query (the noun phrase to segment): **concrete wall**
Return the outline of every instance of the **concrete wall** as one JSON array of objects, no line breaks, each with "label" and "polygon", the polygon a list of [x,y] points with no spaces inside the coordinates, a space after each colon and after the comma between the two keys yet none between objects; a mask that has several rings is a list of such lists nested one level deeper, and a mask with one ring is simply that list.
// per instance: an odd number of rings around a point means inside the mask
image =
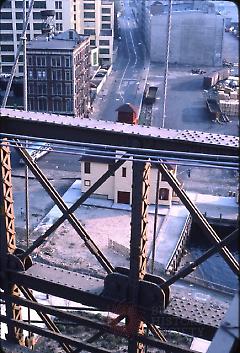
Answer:
[{"label": "concrete wall", "polygon": [[[222,49],[224,29],[224,19],[220,16],[213,13],[207,13],[191,11],[185,12],[176,12],[172,14],[172,25],[169,63],[175,64],[217,66],[222,64]],[[156,62],[165,63],[165,57],[167,29],[167,14],[159,14],[161,15],[151,16],[150,22],[151,38],[150,57],[152,62]]]}]

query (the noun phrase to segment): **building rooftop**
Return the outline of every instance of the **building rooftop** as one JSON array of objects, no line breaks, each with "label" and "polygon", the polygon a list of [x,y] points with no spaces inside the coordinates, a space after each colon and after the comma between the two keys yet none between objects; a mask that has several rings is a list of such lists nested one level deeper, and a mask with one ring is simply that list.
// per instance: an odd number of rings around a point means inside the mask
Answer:
[{"label": "building rooftop", "polygon": [[27,46],[28,49],[48,49],[52,50],[57,49],[73,49],[79,44],[85,41],[88,37],[83,35],[78,34],[75,30],[71,29],[64,32],[49,37],[46,35],[41,35],[30,41]]},{"label": "building rooftop", "polygon": [[132,105],[133,104],[127,103],[125,104],[124,104],[117,108],[116,111],[125,112],[135,112],[135,113],[137,112],[137,108]]}]

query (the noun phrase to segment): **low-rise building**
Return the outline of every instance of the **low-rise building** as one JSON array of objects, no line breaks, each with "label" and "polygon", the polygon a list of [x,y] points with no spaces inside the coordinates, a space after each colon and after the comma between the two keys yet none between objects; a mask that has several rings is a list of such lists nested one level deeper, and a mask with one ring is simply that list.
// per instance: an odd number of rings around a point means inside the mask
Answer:
[{"label": "low-rise building", "polygon": [[[107,179],[105,183],[101,185],[93,195],[95,197],[111,200],[115,203],[132,204],[132,159],[128,160],[116,171],[114,175]],[[81,191],[86,192],[99,178],[102,175],[107,171],[110,165],[114,163],[115,160],[108,158],[84,156],[83,154],[81,161]],[[158,204],[161,205],[171,206],[172,202],[179,202],[178,198],[162,174],[160,172],[160,179],[159,188],[157,192],[157,179],[158,169],[153,163],[151,166],[150,181],[149,204],[155,204],[156,198],[156,190],[158,195]],[[177,173],[177,165],[171,166],[169,164],[168,168],[175,177]],[[119,150],[117,154],[118,159],[123,155]]]},{"label": "low-rise building", "polygon": [[27,60],[28,82],[28,109],[34,111],[56,113],[74,116],[78,117],[86,115],[90,104],[90,79],[89,75],[90,59],[90,46],[89,37],[80,35],[74,30],[70,30],[56,35],[42,35],[29,42],[27,46]]},{"label": "low-rise building", "polygon": [[[216,12],[214,4],[206,2],[205,7],[196,8],[196,2],[192,2],[194,6],[190,10],[188,6],[183,11],[182,8],[173,10],[171,17],[171,34],[169,56],[169,63],[173,64],[215,66],[220,66],[222,63],[224,24],[224,18]],[[146,43],[150,56],[150,61],[155,62],[164,63],[166,59],[166,52],[168,20],[168,6],[164,6],[161,1],[156,1],[146,9],[146,18],[145,23]]]}]

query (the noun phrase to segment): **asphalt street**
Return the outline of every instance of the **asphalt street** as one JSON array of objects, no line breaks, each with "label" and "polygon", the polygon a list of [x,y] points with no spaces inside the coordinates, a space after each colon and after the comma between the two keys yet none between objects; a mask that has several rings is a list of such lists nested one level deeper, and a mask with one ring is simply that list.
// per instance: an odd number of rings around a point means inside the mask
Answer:
[{"label": "asphalt street", "polygon": [[148,72],[149,63],[146,54],[145,48],[143,44],[142,39],[133,16],[132,10],[128,1],[126,1],[119,17],[119,32],[118,47],[115,56],[112,73],[104,85],[102,90],[93,104],[94,111],[90,118],[114,121],[116,121],[117,117],[116,109],[122,104],[126,103],[130,103],[139,108],[141,104],[143,92]]}]

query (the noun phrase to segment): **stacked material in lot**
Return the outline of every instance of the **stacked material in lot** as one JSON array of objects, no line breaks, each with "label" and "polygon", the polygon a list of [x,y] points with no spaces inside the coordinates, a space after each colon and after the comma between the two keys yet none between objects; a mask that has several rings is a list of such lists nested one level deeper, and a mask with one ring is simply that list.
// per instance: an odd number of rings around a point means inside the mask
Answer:
[{"label": "stacked material in lot", "polygon": [[236,98],[236,100],[230,99],[232,100],[220,100],[219,102],[219,106],[221,110],[221,112],[227,115],[232,117],[234,116],[238,116],[239,112],[239,102]]}]

